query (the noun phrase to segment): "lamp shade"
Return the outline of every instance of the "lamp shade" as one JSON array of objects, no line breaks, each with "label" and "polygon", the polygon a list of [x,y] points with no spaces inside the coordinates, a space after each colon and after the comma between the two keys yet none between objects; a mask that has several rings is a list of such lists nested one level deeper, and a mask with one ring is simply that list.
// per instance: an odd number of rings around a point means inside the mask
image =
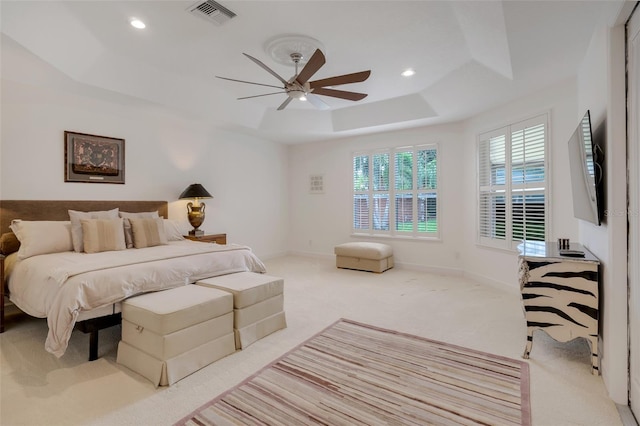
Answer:
[{"label": "lamp shade", "polygon": [[179,199],[184,199],[205,198],[214,198],[200,183],[196,183],[190,185],[180,194]]}]

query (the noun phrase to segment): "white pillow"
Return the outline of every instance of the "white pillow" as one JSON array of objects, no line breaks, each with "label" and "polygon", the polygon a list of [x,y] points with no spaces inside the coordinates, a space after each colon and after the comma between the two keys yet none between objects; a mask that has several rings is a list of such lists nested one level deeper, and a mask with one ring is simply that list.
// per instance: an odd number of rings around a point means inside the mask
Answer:
[{"label": "white pillow", "polygon": [[141,212],[137,213],[123,212],[119,212],[119,216],[124,219],[124,227],[126,247],[129,248],[133,248],[133,241],[130,221],[128,220],[131,218],[159,218],[158,211],[150,212]]},{"label": "white pillow", "polygon": [[115,219],[119,217],[118,215],[119,209],[116,208],[111,210],[105,211],[81,212],[80,211],[68,210],[71,223],[71,233],[73,245],[73,250],[77,252],[84,252],[82,226],[80,222],[81,219]]},{"label": "white pillow", "polygon": [[164,219],[164,227],[166,236],[168,241],[180,241],[185,239],[183,233],[180,229],[179,222],[174,220]]},{"label": "white pillow", "polygon": [[14,233],[20,242],[20,246],[17,256],[20,259],[25,259],[32,256],[43,254],[72,251],[73,247],[71,235],[71,223],[68,221],[33,221],[13,220],[10,228]]},{"label": "white pillow", "polygon": [[140,219],[130,218],[134,248],[141,248],[150,247],[167,244],[167,238],[164,229],[163,219],[159,218],[144,218]]},{"label": "white pillow", "polygon": [[83,242],[85,253],[96,253],[106,251],[124,250],[126,248],[122,218],[114,219],[80,219],[83,233]]}]

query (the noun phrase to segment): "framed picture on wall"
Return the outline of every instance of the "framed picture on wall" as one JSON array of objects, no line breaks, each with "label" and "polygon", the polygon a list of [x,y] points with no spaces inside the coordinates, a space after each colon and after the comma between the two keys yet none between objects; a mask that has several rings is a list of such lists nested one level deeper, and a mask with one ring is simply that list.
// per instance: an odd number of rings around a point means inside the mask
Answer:
[{"label": "framed picture on wall", "polygon": [[65,153],[65,182],[106,183],[125,184],[125,139],[115,138],[65,131],[64,135]]}]

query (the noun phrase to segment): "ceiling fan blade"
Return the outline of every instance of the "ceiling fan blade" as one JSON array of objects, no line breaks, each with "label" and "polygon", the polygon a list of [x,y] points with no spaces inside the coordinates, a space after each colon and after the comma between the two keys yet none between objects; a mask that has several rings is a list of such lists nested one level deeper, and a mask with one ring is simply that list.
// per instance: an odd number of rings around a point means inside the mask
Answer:
[{"label": "ceiling fan blade", "polygon": [[325,57],[321,50],[316,48],[316,50],[297,77],[296,76],[296,80],[299,84],[303,85],[325,64]]},{"label": "ceiling fan blade", "polygon": [[327,104],[321,99],[317,96],[311,93],[307,93],[306,97],[309,103],[310,103],[315,107],[321,110],[327,110],[331,107]]},{"label": "ceiling fan blade", "polygon": [[282,110],[291,102],[293,98],[289,97],[287,97],[287,99],[276,109],[278,110]]},{"label": "ceiling fan blade", "polygon": [[239,100],[254,98],[260,97],[286,93],[287,92],[279,91],[281,92],[276,92],[264,94],[250,96],[237,98]]},{"label": "ceiling fan blade", "polygon": [[357,101],[365,98],[368,94],[354,92],[337,90],[333,89],[323,88],[317,88],[313,90],[313,94],[334,97],[348,100]]},{"label": "ceiling fan blade", "polygon": [[370,76],[371,72],[370,70],[355,73],[342,75],[309,82],[311,88],[316,88],[330,86],[334,86],[365,81]]},{"label": "ceiling fan blade", "polygon": [[289,83],[284,79],[262,62],[259,60],[245,53],[243,53],[243,54],[257,64],[275,77],[280,81],[286,86]]},{"label": "ceiling fan blade", "polygon": [[262,86],[271,87],[275,88],[284,89],[284,87],[272,85],[265,84],[252,82],[241,80],[217,76],[215,77],[218,78],[231,81],[244,83],[258,85]]}]

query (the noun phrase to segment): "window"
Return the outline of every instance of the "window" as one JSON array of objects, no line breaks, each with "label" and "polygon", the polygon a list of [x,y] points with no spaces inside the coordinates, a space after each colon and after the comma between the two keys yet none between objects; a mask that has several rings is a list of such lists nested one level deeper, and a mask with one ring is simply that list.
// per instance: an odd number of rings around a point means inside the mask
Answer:
[{"label": "window", "polygon": [[423,145],[414,147],[405,147],[368,153],[358,153],[353,155],[353,232],[361,234],[413,237],[439,237],[437,192],[438,193],[437,145]]},{"label": "window", "polygon": [[523,240],[545,241],[548,233],[548,176],[546,152],[548,125],[547,114],[537,117],[480,135],[478,142],[478,239],[480,244],[500,248],[514,248]]}]

